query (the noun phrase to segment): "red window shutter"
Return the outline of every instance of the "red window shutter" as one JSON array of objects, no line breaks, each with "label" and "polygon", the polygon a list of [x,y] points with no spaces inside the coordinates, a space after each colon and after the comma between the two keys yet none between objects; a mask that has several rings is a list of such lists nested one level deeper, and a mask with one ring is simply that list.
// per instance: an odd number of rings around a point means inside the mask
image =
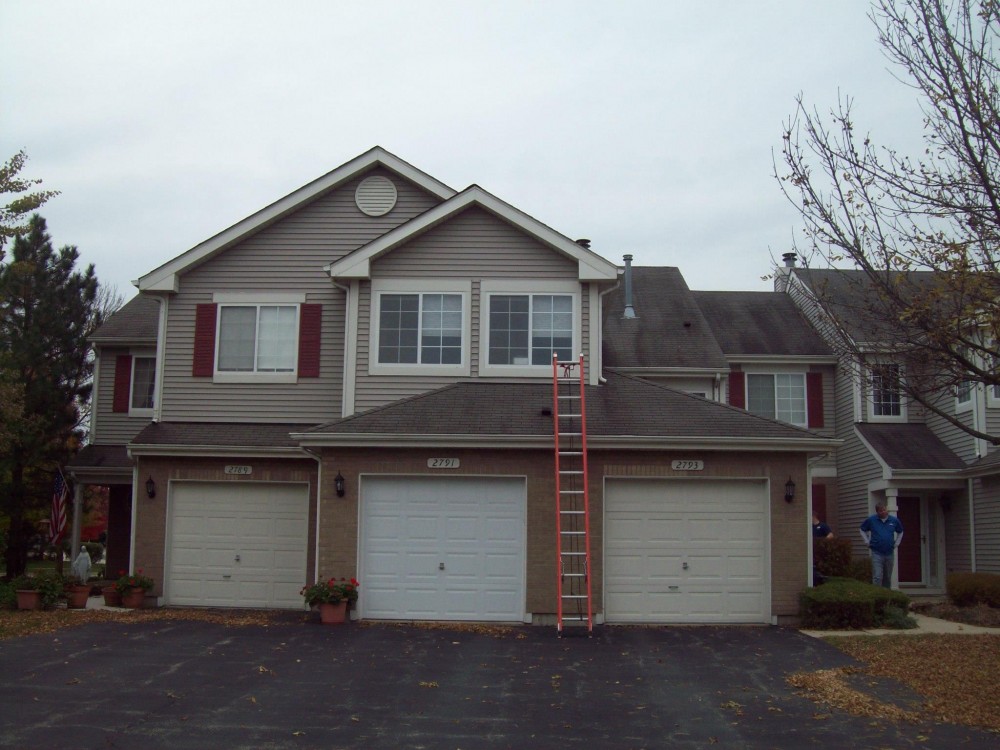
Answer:
[{"label": "red window shutter", "polygon": [[810,372],[806,374],[807,408],[808,427],[813,428],[824,428],[823,378],[821,373]]},{"label": "red window shutter", "polygon": [[128,355],[117,355],[115,365],[114,388],[112,403],[112,411],[116,413],[128,413],[130,404],[130,392],[132,364],[132,357]]},{"label": "red window shutter", "polygon": [[300,308],[298,363],[298,376],[310,378],[319,377],[320,361],[321,325],[322,304],[302,304]]},{"label": "red window shutter", "polygon": [[745,408],[746,401],[745,396],[745,374],[741,371],[731,371],[729,378],[729,401],[730,405],[740,408]]},{"label": "red window shutter", "polygon": [[214,373],[215,344],[217,309],[217,305],[213,303],[196,305],[195,330],[195,337],[193,353],[192,375],[196,377],[211,377]]}]

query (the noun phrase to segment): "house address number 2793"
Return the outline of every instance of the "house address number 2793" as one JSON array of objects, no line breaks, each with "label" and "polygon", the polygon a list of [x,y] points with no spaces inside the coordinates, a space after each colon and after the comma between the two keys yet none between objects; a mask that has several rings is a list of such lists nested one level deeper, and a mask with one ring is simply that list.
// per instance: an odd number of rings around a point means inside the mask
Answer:
[{"label": "house address number 2793", "polygon": [[701,460],[674,460],[671,464],[671,469],[677,471],[702,471],[704,468],[704,462]]}]

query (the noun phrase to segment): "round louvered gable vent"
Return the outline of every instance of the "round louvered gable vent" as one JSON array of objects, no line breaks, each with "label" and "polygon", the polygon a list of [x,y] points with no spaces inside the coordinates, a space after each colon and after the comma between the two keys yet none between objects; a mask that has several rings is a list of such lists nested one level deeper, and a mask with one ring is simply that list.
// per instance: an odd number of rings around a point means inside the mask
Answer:
[{"label": "round louvered gable vent", "polygon": [[372,176],[362,181],[356,191],[356,203],[359,209],[367,215],[375,217],[385,215],[395,206],[397,198],[397,191],[392,181],[382,176]]}]

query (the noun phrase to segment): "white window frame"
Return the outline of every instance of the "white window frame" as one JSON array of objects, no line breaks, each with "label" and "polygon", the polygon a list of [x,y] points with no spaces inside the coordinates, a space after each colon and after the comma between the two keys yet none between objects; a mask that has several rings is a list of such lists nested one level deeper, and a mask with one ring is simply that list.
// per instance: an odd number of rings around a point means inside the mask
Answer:
[{"label": "white window frame", "polygon": [[[766,367],[756,367],[744,365],[742,370],[745,374],[744,382],[746,410],[750,412],[750,377],[763,375],[775,378],[772,382],[775,389],[777,385],[775,376],[796,376],[801,378],[803,398],[802,404],[803,410],[801,422],[793,422],[782,419],[776,413],[772,416],[764,415],[758,415],[788,424],[804,427],[808,427],[809,407],[809,398],[806,372],[799,368],[778,366]],[[775,403],[777,406],[777,393],[775,393]]]},{"label": "white window frame", "polygon": [[[156,350],[136,350],[130,351],[131,361],[129,388],[129,404],[128,417],[134,417],[151,418],[155,412],[157,389],[157,365]],[[133,406],[136,386],[136,364],[139,359],[147,359],[152,360],[153,382],[152,406],[145,408],[138,408]]]},{"label": "white window frame", "polygon": [[[368,361],[368,373],[374,375],[458,376],[470,376],[471,306],[471,280],[374,279],[371,284],[371,296],[369,320],[370,342]],[[404,294],[420,295],[441,294],[460,295],[462,299],[462,326],[461,361],[456,364],[382,363],[378,361],[381,299],[383,294],[399,295]]]},{"label": "white window frame", "polygon": [[867,404],[867,418],[869,422],[892,423],[905,423],[907,419],[907,399],[902,384],[899,388],[900,413],[896,415],[877,415],[875,411],[874,392],[872,376],[873,368],[887,365],[896,366],[899,370],[899,380],[901,384],[905,378],[905,372],[902,365],[895,362],[883,360],[874,360],[865,364],[865,380],[864,385]]},{"label": "white window frame", "polygon": [[[976,399],[976,383],[970,380],[958,382],[956,387],[955,404],[955,410],[956,414],[971,411],[974,407]],[[962,353],[968,356],[969,352],[966,350]]]},{"label": "white window frame", "polygon": [[[217,304],[214,361],[214,382],[225,383],[297,383],[299,331],[301,320],[301,305],[305,303],[305,294],[292,292],[230,292],[213,294],[213,302]],[[219,369],[219,353],[222,335],[222,308],[227,307],[260,307],[263,306],[295,307],[295,329],[293,334],[295,346],[295,353],[292,359],[292,369],[287,372],[243,372],[224,371]],[[260,335],[258,327],[255,335]]]},{"label": "white window frame", "polygon": [[490,337],[491,332],[489,322],[490,298],[495,295],[502,296],[519,296],[545,295],[568,296],[572,298],[572,350],[574,362],[582,350],[582,297],[581,286],[578,282],[565,280],[486,279],[481,282],[480,321],[479,375],[489,377],[545,377],[552,379],[552,368],[551,361],[544,365],[494,365],[489,363]]}]

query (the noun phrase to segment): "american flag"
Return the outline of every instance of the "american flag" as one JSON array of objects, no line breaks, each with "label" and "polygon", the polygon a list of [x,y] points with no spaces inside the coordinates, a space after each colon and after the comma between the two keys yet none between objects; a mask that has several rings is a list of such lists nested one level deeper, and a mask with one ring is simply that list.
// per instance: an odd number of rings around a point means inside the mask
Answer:
[{"label": "american flag", "polygon": [[57,545],[63,536],[66,524],[66,501],[68,492],[66,483],[61,472],[57,471],[54,484],[52,500],[50,523],[50,540],[53,545]]}]

